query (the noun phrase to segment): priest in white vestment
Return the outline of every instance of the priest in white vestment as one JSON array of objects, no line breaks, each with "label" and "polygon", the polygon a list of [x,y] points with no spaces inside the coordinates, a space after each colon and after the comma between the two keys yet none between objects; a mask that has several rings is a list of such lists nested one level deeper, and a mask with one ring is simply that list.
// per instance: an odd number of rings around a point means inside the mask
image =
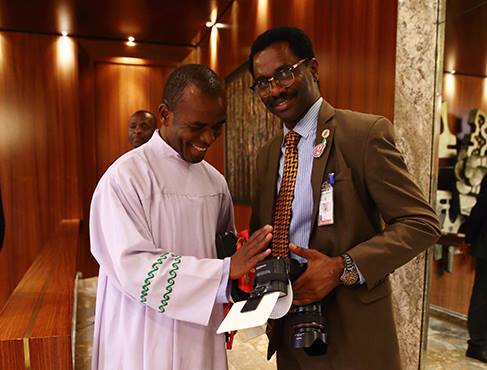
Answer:
[{"label": "priest in white vestment", "polygon": [[223,303],[228,302],[229,280],[238,278],[269,254],[268,244],[272,236],[270,226],[265,227],[231,257],[223,260],[216,259],[215,238],[216,234],[234,230],[232,201],[225,179],[221,174],[203,159],[209,147],[220,134],[225,120],[225,102],[223,82],[213,71],[201,65],[187,65],[178,68],[169,76],[164,89],[164,102],[160,107],[162,129],[156,131],[147,143],[127,153],[114,162],[99,181],[92,200],[90,220],[91,249],[100,266],[96,308],[92,369],[135,370],[218,370],[227,368],[224,335],[217,335],[216,331],[223,318]]}]

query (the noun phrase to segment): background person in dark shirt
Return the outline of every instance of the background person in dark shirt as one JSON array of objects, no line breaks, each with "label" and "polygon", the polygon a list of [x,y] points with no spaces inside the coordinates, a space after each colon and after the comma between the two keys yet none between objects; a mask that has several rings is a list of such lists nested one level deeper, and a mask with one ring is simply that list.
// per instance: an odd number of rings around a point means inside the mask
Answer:
[{"label": "background person in dark shirt", "polygon": [[487,363],[487,175],[485,175],[482,181],[480,191],[476,203],[472,209],[469,217],[468,217],[464,226],[466,235],[465,240],[471,247],[471,255],[476,257],[476,265],[475,278],[469,307],[468,318],[468,328],[470,339],[468,342],[467,356]]}]

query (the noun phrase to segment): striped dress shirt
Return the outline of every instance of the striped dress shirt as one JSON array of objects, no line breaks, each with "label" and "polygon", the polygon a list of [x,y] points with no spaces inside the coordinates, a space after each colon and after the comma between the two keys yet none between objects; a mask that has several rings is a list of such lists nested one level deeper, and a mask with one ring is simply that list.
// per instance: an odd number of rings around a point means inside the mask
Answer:
[{"label": "striped dress shirt", "polygon": [[[308,247],[312,224],[313,202],[313,192],[311,184],[311,175],[313,163],[313,149],[315,144],[318,115],[324,98],[320,97],[311,107],[305,115],[298,122],[293,130],[299,134],[301,138],[298,144],[298,168],[294,192],[294,197],[292,205],[292,213],[289,234],[289,242],[304,248]],[[285,143],[284,138],[281,144],[281,153],[279,163],[279,171],[277,185],[277,191],[279,191],[284,169]],[[301,262],[307,262],[304,258],[291,254],[291,256]],[[283,128],[284,132],[283,139],[290,130],[285,125]]]},{"label": "striped dress shirt", "polygon": [[[294,244],[303,248],[308,248],[312,224],[313,202],[313,190],[311,184],[311,176],[313,164],[313,149],[315,145],[317,125],[319,112],[323,101],[321,96],[311,107],[305,115],[298,122],[293,130],[302,136],[298,144],[298,169],[295,186],[289,234],[289,242]],[[285,142],[284,138],[290,130],[284,125],[283,128],[284,135],[281,144],[281,152],[279,164],[279,171],[277,185],[277,191],[279,191],[284,168]],[[359,275],[359,284],[363,284],[366,280],[356,265],[355,266]],[[302,263],[306,263],[306,259],[291,253],[291,257]]]}]

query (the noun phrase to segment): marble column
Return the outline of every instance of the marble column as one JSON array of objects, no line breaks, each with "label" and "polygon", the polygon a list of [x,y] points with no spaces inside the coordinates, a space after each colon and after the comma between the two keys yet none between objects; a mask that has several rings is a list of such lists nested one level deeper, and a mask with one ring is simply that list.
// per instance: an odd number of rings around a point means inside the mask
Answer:
[{"label": "marble column", "polygon": [[[404,154],[408,166],[427,198],[433,204],[436,185],[437,163],[436,152],[439,122],[435,104],[439,96],[438,82],[442,67],[443,53],[443,16],[445,0],[398,0],[398,7],[396,61],[395,88],[395,127],[397,144]],[[428,267],[428,255],[424,253],[396,271],[392,276],[394,308],[401,350],[401,357],[404,369],[419,369],[421,365],[422,349],[426,340],[427,305]]]}]

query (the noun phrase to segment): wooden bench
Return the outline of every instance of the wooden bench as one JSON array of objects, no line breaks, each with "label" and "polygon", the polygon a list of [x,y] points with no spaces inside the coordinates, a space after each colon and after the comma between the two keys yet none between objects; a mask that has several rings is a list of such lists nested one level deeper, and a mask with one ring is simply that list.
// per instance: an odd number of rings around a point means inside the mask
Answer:
[{"label": "wooden bench", "polygon": [[29,369],[38,370],[61,370],[73,368],[72,340],[72,331],[74,308],[74,289],[76,270],[76,258],[79,240],[79,232],[80,224],[79,220],[70,220],[61,222],[60,229],[53,238],[46,244],[23,277],[9,298],[6,304],[0,313],[0,369],[5,370]]}]

